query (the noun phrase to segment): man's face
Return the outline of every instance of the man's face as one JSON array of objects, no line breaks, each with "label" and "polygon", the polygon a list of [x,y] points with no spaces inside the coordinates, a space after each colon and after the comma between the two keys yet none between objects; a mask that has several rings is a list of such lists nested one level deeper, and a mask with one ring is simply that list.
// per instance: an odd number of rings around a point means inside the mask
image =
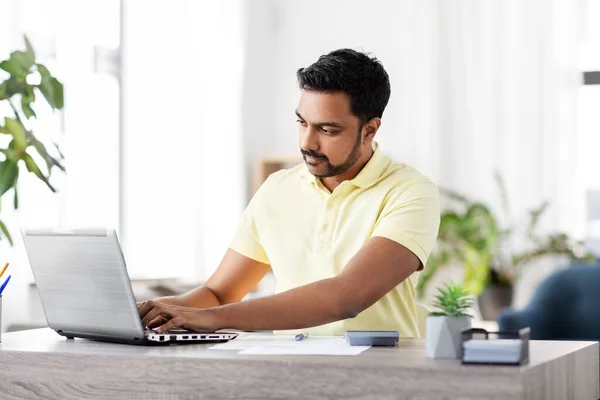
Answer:
[{"label": "man's face", "polygon": [[340,175],[356,163],[362,153],[362,128],[359,118],[351,113],[349,97],[342,93],[323,93],[303,90],[299,102],[296,112],[299,126],[299,139],[300,149],[309,171],[318,178],[325,178]]}]

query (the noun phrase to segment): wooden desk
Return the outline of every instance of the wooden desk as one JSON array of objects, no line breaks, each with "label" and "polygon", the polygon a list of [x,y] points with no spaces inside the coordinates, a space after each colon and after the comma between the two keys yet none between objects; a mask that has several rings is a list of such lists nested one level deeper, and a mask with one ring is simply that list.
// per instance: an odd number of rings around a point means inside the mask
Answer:
[{"label": "wooden desk", "polygon": [[199,399],[285,399],[298,398],[307,399],[340,398],[363,399],[494,399],[595,400],[599,398],[599,350],[597,342],[555,342],[531,341],[531,364],[521,367],[465,366],[453,360],[437,361],[425,358],[424,341],[415,339],[402,339],[397,348],[373,348],[356,357],[292,356],[243,356],[234,351],[207,349],[208,345],[186,345],[166,347],[143,347],[103,343],[77,339],[68,341],[46,328],[5,334],[0,345],[0,398],[5,399],[138,399]]}]

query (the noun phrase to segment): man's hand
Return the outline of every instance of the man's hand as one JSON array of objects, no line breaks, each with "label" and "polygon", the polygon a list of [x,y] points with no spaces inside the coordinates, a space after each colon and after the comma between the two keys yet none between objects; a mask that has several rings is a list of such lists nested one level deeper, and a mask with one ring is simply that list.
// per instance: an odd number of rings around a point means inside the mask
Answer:
[{"label": "man's hand", "polygon": [[[181,301],[178,297],[174,296],[165,296],[161,297],[158,297],[151,300],[153,301],[171,305],[176,305],[181,306],[183,305]],[[137,302],[138,311],[147,301],[139,301],[141,302]]]},{"label": "man's hand", "polygon": [[151,300],[141,304],[138,309],[142,320],[142,326],[152,329],[157,327],[156,332],[163,333],[176,328],[184,329],[199,332],[212,332],[218,329],[215,325],[211,323],[210,314],[207,310],[167,304],[159,301]]}]

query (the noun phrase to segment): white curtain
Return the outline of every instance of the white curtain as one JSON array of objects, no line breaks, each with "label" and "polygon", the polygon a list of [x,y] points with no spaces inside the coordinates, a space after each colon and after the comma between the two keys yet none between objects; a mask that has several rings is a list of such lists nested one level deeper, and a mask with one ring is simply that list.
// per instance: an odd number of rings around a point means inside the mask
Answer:
[{"label": "white curtain", "polygon": [[547,229],[558,229],[578,234],[576,221],[583,206],[573,178],[576,162],[577,90],[581,83],[581,74],[577,67],[579,2],[570,0],[501,0],[465,1],[439,1],[439,86],[438,101],[439,123],[438,132],[440,165],[438,179],[441,184],[484,199],[500,210],[500,202],[493,172],[497,169],[505,178],[513,212],[517,218],[525,216],[525,211],[548,199],[551,205],[541,226]]},{"label": "white curtain", "polygon": [[[577,67],[577,51],[580,40],[578,26],[582,11],[580,2],[568,0],[465,1],[439,1],[438,86],[436,111],[437,125],[437,155],[439,162],[434,173],[440,186],[448,187],[484,201],[492,206],[504,224],[513,223],[522,227],[527,221],[527,211],[547,200],[550,204],[539,228],[547,232],[561,230],[583,240],[584,212],[584,190],[575,175],[578,161],[577,144],[577,91],[581,84],[581,72]],[[514,306],[519,307],[526,304],[538,283],[557,266],[555,259],[537,260],[535,267],[523,271],[517,287]],[[493,177],[494,170],[502,173],[509,196],[512,221],[504,217],[498,187]],[[516,250],[524,245],[523,237],[515,236],[503,246]],[[438,276],[435,280],[448,280],[449,276]],[[446,275],[459,272],[450,270]]]}]

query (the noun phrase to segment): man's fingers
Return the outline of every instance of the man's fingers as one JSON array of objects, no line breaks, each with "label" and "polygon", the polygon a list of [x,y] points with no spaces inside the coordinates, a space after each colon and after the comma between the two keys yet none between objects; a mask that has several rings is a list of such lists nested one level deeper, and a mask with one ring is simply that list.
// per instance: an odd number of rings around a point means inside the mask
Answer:
[{"label": "man's fingers", "polygon": [[159,316],[159,312],[154,310],[153,310],[148,313],[145,316],[142,320],[142,326],[145,328],[149,328],[150,326],[150,322],[157,318]]},{"label": "man's fingers", "polygon": [[162,325],[169,321],[168,320],[167,318],[161,315],[159,315],[148,323],[147,326],[147,327],[151,329]]},{"label": "man's fingers", "polygon": [[184,318],[180,317],[176,317],[169,320],[165,323],[156,329],[157,334],[158,333],[163,333],[167,332],[172,329],[179,328],[184,328]]},{"label": "man's fingers", "polygon": [[160,305],[161,304],[152,300],[150,300],[142,303],[138,308],[138,310],[140,317],[144,318],[150,311]]},{"label": "man's fingers", "polygon": [[153,307],[145,313],[142,319],[142,327],[149,327],[151,321],[153,321],[156,317],[161,316],[167,318],[165,319],[170,319],[172,316],[170,311],[165,306],[158,303],[155,303]]}]

